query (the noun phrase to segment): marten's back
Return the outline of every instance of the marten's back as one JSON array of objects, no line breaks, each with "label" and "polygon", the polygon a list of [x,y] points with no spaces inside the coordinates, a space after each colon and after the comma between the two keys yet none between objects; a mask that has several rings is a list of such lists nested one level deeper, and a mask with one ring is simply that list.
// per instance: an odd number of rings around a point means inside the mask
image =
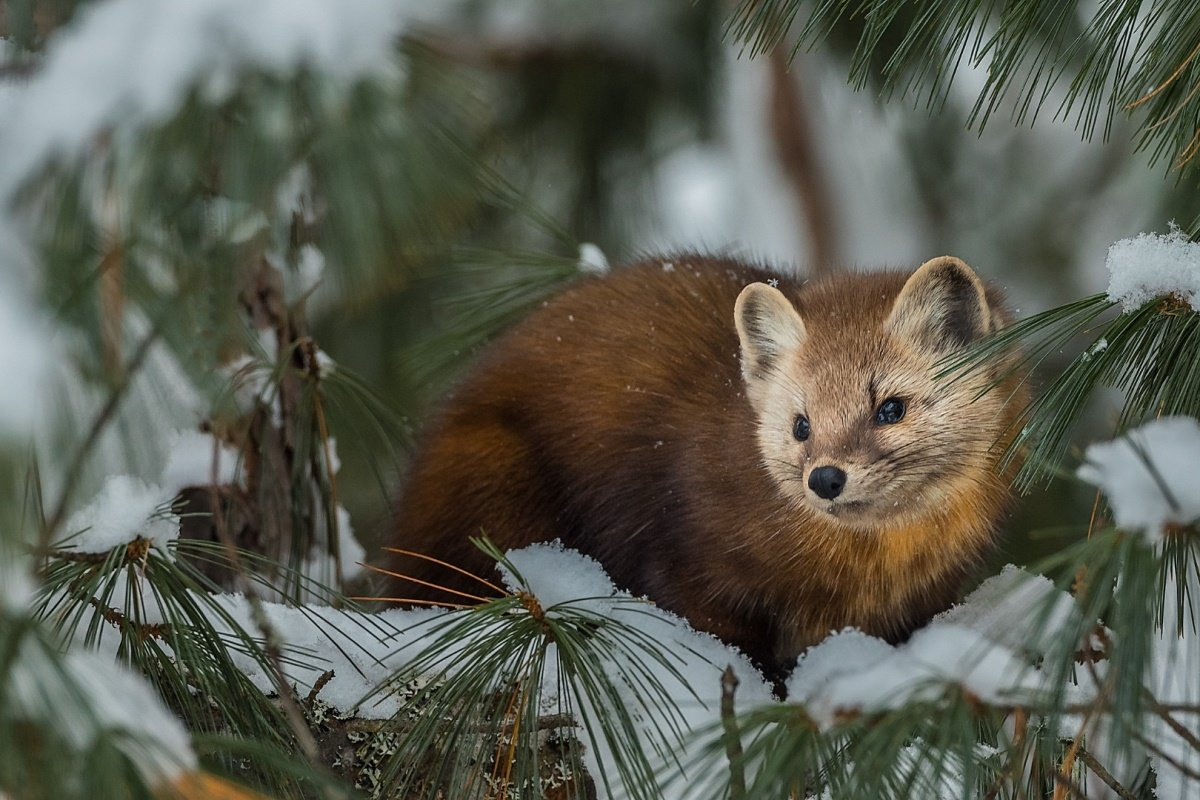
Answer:
[{"label": "marten's back", "polygon": [[[690,473],[712,464],[731,475],[757,474],[757,454],[752,446],[728,447],[727,442],[753,443],[755,419],[742,390],[732,308],[744,285],[771,277],[762,271],[731,261],[673,259],[628,266],[603,277],[586,277],[551,299],[490,346],[426,430],[398,507],[401,523],[397,542],[407,549],[430,553],[489,576],[493,566],[466,538],[485,532],[502,550],[556,538],[599,559],[619,586],[637,588],[643,548],[666,547],[692,510],[684,486]],[[404,573],[440,580],[453,577],[405,559]]]},{"label": "marten's back", "polygon": [[[872,431],[851,417],[869,420],[887,386],[903,387],[917,418],[933,385],[926,361],[893,346],[894,307],[909,275],[902,273],[846,275],[804,286],[735,261],[692,256],[649,261],[578,281],[490,345],[426,430],[399,502],[395,546],[423,552],[490,578],[493,566],[468,540],[484,532],[503,550],[555,538],[600,560],[618,586],[648,597],[741,648],[761,663],[776,668],[829,630],[851,625],[895,639],[948,603],[964,571],[988,544],[1007,491],[1001,479],[975,475],[995,462],[967,464],[968,481],[947,477],[947,490],[970,512],[951,520],[940,510],[912,514],[896,506],[816,497],[805,489],[805,477],[839,451],[839,468],[869,488],[877,473],[897,468],[883,453],[931,432],[917,424]],[[480,586],[421,560],[398,557],[389,567],[411,577],[473,594]],[[775,343],[767,300],[778,295],[803,320],[793,348],[784,321]],[[455,601],[456,597],[399,580],[387,589],[393,597]],[[812,418],[812,441],[798,442],[794,420]],[[919,366],[920,376],[888,374],[907,357]],[[994,444],[1004,413],[984,425]],[[762,343],[760,371],[750,359]],[[944,530],[910,534],[923,525]]]}]

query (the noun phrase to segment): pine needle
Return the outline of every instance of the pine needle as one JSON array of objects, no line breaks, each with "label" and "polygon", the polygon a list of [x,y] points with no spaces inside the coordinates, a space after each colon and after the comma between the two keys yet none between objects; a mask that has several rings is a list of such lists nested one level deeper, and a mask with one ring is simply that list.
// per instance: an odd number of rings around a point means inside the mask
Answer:
[{"label": "pine needle", "polygon": [[508,592],[483,578],[448,562],[429,555],[401,548],[386,546],[382,550],[413,557],[431,562],[454,571],[478,582],[502,596],[508,595]]}]

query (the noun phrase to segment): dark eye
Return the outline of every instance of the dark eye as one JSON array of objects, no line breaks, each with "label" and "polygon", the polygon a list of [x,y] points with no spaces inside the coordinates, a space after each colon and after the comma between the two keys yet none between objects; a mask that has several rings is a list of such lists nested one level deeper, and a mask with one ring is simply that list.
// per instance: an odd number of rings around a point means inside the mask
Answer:
[{"label": "dark eye", "polygon": [[904,417],[906,409],[905,400],[893,397],[884,400],[876,411],[874,420],[877,425],[888,425],[897,423]]},{"label": "dark eye", "polygon": [[806,416],[798,414],[795,418],[793,428],[793,434],[796,440],[800,441],[804,441],[809,438],[811,431],[810,423]]}]

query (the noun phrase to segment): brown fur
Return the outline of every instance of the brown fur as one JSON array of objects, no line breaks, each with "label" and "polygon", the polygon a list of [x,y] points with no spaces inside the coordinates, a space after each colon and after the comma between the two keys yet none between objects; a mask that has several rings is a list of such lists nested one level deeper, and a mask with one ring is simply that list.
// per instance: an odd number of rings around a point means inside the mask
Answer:
[{"label": "brown fur", "polygon": [[[395,545],[434,555],[488,576],[492,565],[467,540],[483,531],[504,550],[555,538],[600,560],[618,586],[643,595],[740,648],[775,674],[830,631],[850,626],[896,641],[950,603],[965,572],[990,546],[1010,493],[997,465],[1004,437],[1025,399],[1012,381],[971,402],[995,370],[949,385],[934,384],[933,365],[945,352],[1005,321],[999,298],[956,259],[935,260],[922,270],[937,279],[909,289],[905,313],[894,312],[908,273],[844,274],[806,284],[780,279],[780,292],[746,285],[773,277],[737,261],[691,256],[649,261],[578,281],[491,345],[427,431],[400,501]],[[849,475],[845,507],[823,503],[804,486],[810,468],[834,463]],[[476,593],[479,587],[419,560],[397,557],[388,567],[414,577]],[[793,305],[803,322],[758,363],[748,331],[763,326],[767,338],[792,324]],[[884,428],[871,423],[877,403],[894,394],[909,399],[905,418]],[[395,597],[453,598],[398,580],[387,589]],[[792,418],[802,411],[812,419],[812,437],[802,444],[792,437]]]}]

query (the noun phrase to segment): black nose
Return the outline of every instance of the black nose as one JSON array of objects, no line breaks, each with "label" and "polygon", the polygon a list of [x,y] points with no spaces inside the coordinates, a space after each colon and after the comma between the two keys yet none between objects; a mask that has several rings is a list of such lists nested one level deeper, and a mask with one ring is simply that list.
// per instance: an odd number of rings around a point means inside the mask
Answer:
[{"label": "black nose", "polygon": [[808,482],[809,487],[820,497],[827,500],[832,500],[840,494],[846,483],[847,476],[841,469],[831,466],[823,466],[811,470]]}]

